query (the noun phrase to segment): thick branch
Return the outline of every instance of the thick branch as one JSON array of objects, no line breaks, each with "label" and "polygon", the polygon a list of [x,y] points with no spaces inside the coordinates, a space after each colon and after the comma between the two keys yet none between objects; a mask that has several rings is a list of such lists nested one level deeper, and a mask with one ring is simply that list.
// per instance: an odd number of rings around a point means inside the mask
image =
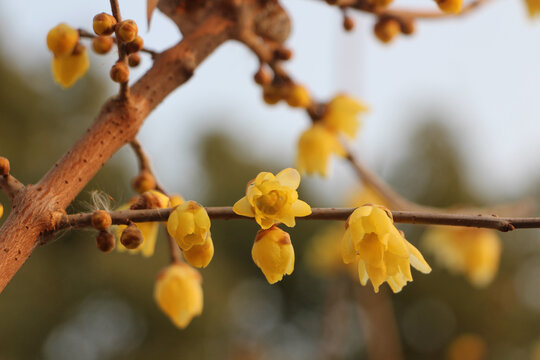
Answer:
[{"label": "thick branch", "polygon": [[[411,211],[391,211],[394,221],[399,223],[462,226],[467,227],[488,228],[505,232],[520,228],[540,228],[540,217],[515,217],[517,218],[480,215],[456,214]],[[173,208],[161,209],[129,210],[110,212],[112,223],[116,225],[127,224],[131,222],[166,222]],[[312,208],[312,215],[297,218],[297,220],[346,220],[356,208]],[[78,228],[91,227],[91,213],[85,214],[64,215],[60,221],[57,230],[73,227]],[[210,218],[227,220],[236,219],[245,219],[252,220],[254,219],[233,213],[232,207],[206,207],[207,212]]]},{"label": "thick branch", "polygon": [[106,103],[94,123],[77,143],[60,159],[38,184],[28,187],[14,198],[13,210],[0,230],[0,293],[30,254],[37,243],[40,234],[54,230],[65,209],[96,173],[117,150],[134,138],[146,117],[167,95],[190,78],[197,66],[222,43],[230,38],[229,33],[233,23],[221,17],[211,15],[195,31],[184,37],[180,43],[156,57],[153,67],[132,87],[128,102],[114,97]]}]

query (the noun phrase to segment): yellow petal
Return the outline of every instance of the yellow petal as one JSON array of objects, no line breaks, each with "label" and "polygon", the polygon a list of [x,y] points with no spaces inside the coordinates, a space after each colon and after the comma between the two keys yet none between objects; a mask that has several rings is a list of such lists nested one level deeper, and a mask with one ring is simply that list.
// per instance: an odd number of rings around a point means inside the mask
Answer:
[{"label": "yellow petal", "polygon": [[80,52],[80,53],[62,57],[54,57],[52,61],[52,70],[53,76],[56,82],[65,88],[69,88],[80,78],[85,75],[89,67],[89,62],[86,48]]},{"label": "yellow petal", "polygon": [[276,180],[282,185],[290,188],[294,190],[296,190],[298,187],[300,183],[301,178],[299,172],[295,169],[291,168],[287,168],[279,172],[276,176]]},{"label": "yellow petal", "polygon": [[411,244],[407,241],[405,239],[407,247],[410,253],[410,261],[411,265],[419,271],[426,274],[431,272],[431,268],[425,260],[421,253]]},{"label": "yellow petal", "polygon": [[305,202],[301,200],[297,200],[291,205],[292,209],[293,216],[298,217],[302,217],[310,215],[312,212],[311,207]]},{"label": "yellow petal", "polygon": [[255,215],[252,206],[249,202],[246,196],[245,196],[239,200],[234,204],[233,209],[234,212],[239,215],[250,217],[254,217]]}]

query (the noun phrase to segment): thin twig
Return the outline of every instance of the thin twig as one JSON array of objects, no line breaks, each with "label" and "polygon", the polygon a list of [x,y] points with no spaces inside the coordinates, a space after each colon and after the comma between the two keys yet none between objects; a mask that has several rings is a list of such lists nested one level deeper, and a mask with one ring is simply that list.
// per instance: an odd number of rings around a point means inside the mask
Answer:
[{"label": "thin twig", "polygon": [[[79,35],[79,37],[92,39],[97,37],[98,36],[94,34],[83,29],[78,29]],[[149,54],[152,58],[153,59],[159,55],[159,53],[153,50],[148,49],[144,47],[139,51]],[[113,36],[114,41],[117,42],[116,37]]]},{"label": "thin twig", "polygon": [[146,170],[153,176],[156,183],[155,189],[163,194],[167,195],[167,193],[163,187],[159,183],[155,174],[152,169],[148,155],[144,151],[141,144],[137,139],[133,139],[130,143],[131,147],[135,153],[139,163],[139,167],[140,171]]},{"label": "thin twig", "polygon": [[[520,228],[540,228],[540,217],[502,217],[482,215],[455,214],[414,211],[391,211],[395,223],[402,223],[432,225],[446,225],[495,229],[504,232]],[[128,210],[110,212],[113,224],[118,225],[127,224],[131,222],[139,223],[146,222],[167,221],[173,208],[160,209]],[[312,208],[312,215],[297,218],[297,220],[346,220],[356,208]],[[65,215],[59,222],[55,230],[62,230],[70,227],[77,228],[91,227],[91,213],[82,213],[80,214]],[[252,220],[254,219],[233,213],[232,207],[207,207],[206,211],[211,219],[231,220],[236,219]]]},{"label": "thin twig", "polygon": [[172,263],[177,263],[182,262],[183,257],[181,251],[179,247],[173,238],[167,233],[167,238],[171,260]]}]

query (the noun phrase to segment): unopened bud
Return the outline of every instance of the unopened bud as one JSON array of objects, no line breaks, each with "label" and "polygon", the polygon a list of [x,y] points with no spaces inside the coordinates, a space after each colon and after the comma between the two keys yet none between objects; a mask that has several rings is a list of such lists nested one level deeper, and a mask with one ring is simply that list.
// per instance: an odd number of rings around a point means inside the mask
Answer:
[{"label": "unopened bud", "polygon": [[137,25],[136,25],[135,21],[131,20],[125,20],[120,23],[119,24],[117,34],[118,34],[118,38],[123,42],[129,43],[130,42],[136,39],[138,31]]},{"label": "unopened bud", "polygon": [[382,18],[376,23],[374,28],[374,32],[376,36],[380,41],[384,43],[388,43],[393,40],[393,38],[401,32],[400,23],[396,19],[392,18]]},{"label": "unopened bud", "polygon": [[93,28],[94,32],[98,35],[110,35],[114,32],[115,26],[117,22],[114,16],[105,13],[101,13],[96,15],[93,19]]},{"label": "unopened bud", "polygon": [[126,227],[123,231],[120,240],[121,244],[128,249],[135,249],[140,246],[143,240],[143,237],[141,232],[135,224],[132,223]]},{"label": "unopened bud", "polygon": [[129,79],[129,69],[127,65],[123,62],[119,61],[120,62],[116,62],[113,66],[110,71],[110,76],[112,80],[119,83],[123,83],[128,81]]},{"label": "unopened bud", "polygon": [[101,251],[106,253],[111,251],[114,249],[115,245],[115,240],[114,235],[107,231],[104,230],[99,232],[98,236],[96,238],[96,242],[97,248]]},{"label": "unopened bud", "polygon": [[105,230],[109,228],[112,224],[112,220],[110,215],[107,211],[103,210],[96,210],[92,215],[91,220],[92,226],[98,230]]},{"label": "unopened bud", "polygon": [[68,25],[62,23],[51,29],[47,35],[47,45],[49,49],[54,55],[56,57],[62,57],[70,55],[75,47],[79,40],[79,35],[78,31],[72,28]]},{"label": "unopened bud", "polygon": [[282,98],[279,88],[276,87],[271,85],[268,85],[264,87],[263,92],[263,98],[266,103],[270,105],[273,105],[278,103]]},{"label": "unopened bud", "polygon": [[109,52],[112,49],[114,42],[113,38],[110,36],[99,36],[95,38],[94,38],[92,43],[92,47],[94,51],[98,54],[105,54]]},{"label": "unopened bud", "polygon": [[4,157],[0,157],[0,176],[4,176],[9,174],[10,172],[10,163],[8,159]]},{"label": "unopened bud", "polygon": [[351,31],[353,30],[355,25],[354,21],[351,17],[347,16],[345,16],[343,20],[343,26],[346,31]]},{"label": "unopened bud", "polygon": [[270,84],[271,80],[272,82],[272,77],[269,71],[263,67],[261,67],[254,76],[254,79],[257,84],[261,85],[265,85]]},{"label": "unopened bud", "polygon": [[127,53],[130,54],[135,53],[143,49],[143,45],[144,45],[143,39],[139,36],[137,36],[134,40],[130,42],[125,44],[125,48]]},{"label": "unopened bud", "polygon": [[137,192],[141,194],[147,192],[145,191],[153,190],[156,186],[156,181],[154,177],[150,172],[146,170],[142,170],[137,177],[134,178],[132,184],[133,189]]},{"label": "unopened bud", "polygon": [[141,60],[139,53],[133,53],[128,56],[128,65],[131,67],[136,67],[140,64]]},{"label": "unopened bud", "polygon": [[406,35],[410,35],[414,33],[415,29],[415,27],[414,23],[412,19],[408,20],[402,20],[400,23],[400,29],[402,33]]},{"label": "unopened bud", "polygon": [[300,85],[293,85],[287,93],[286,100],[289,106],[294,107],[307,107],[311,104],[311,99],[309,93],[306,88]]},{"label": "unopened bud", "polygon": [[276,49],[274,53],[274,57],[277,59],[282,60],[289,60],[292,56],[292,51],[289,49],[285,48],[281,47],[283,48]]}]

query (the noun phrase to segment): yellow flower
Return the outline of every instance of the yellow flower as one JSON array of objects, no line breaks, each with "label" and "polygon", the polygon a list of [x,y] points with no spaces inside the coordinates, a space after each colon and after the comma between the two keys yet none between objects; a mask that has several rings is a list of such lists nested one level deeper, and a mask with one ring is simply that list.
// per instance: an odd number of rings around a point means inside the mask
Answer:
[{"label": "yellow flower", "polygon": [[167,225],[167,229],[169,233],[175,240],[181,249],[185,251],[191,249],[192,246],[204,244],[208,237],[210,237],[210,220],[206,211],[203,207],[194,201],[186,201],[177,206],[168,218]]},{"label": "yellow flower", "polygon": [[368,111],[367,106],[355,99],[345,95],[338,95],[328,103],[325,114],[321,120],[326,127],[331,130],[338,133],[343,133],[351,138],[354,138],[360,125],[358,118],[359,113]]},{"label": "yellow flower", "polygon": [[201,314],[203,309],[203,293],[201,285],[202,281],[201,275],[194,269],[184,263],[176,263],[168,267],[161,271],[157,278],[154,291],[154,297],[160,308],[172,321],[176,326],[183,329],[190,323],[193,317]]},{"label": "yellow flower", "polygon": [[72,28],[68,25],[64,23],[61,23],[49,31],[46,39],[49,50],[53,53],[55,57],[63,57],[71,55],[77,44],[79,40],[79,35],[78,31]]},{"label": "yellow flower", "polygon": [[487,286],[494,278],[497,272],[501,253],[501,241],[497,234],[494,230],[486,229],[457,227],[436,226],[428,228],[423,237],[423,243],[426,250],[431,252],[439,263],[455,273],[460,273],[465,275],[472,284],[478,287]]},{"label": "yellow flower", "polygon": [[311,98],[309,93],[307,89],[303,86],[294,84],[286,92],[286,100],[289,106],[294,107],[300,107],[305,108],[309,106],[311,102]]},{"label": "yellow flower", "polygon": [[289,234],[276,226],[270,228],[265,230],[263,229],[259,230],[256,236],[252,250],[252,257],[254,262],[261,270],[270,284],[273,284],[281,280],[285,274],[290,275],[294,269],[294,259],[295,261],[294,251]]},{"label": "yellow flower", "polygon": [[540,14],[540,1],[538,0],[525,0],[527,6],[528,12],[530,17],[534,17]]},{"label": "yellow flower", "polygon": [[248,183],[246,191],[246,196],[242,198],[234,204],[233,211],[237,214],[249,217],[255,217],[256,221],[263,229],[267,229],[274,225],[281,222],[290,227],[295,227],[295,217],[302,217],[311,214],[311,209],[309,205],[303,201],[298,199],[298,194],[296,190],[300,182],[300,175],[297,170],[291,168],[287,168],[278,173],[276,176],[268,172],[260,172],[255,179]]},{"label": "yellow flower", "polygon": [[69,88],[80,78],[85,75],[89,67],[89,62],[87,50],[84,46],[77,46],[75,51],[71,54],[67,56],[58,57],[54,57],[52,61],[52,71],[55,81],[64,88]]},{"label": "yellow flower", "polygon": [[345,263],[358,262],[358,271],[361,284],[365,286],[369,278],[376,292],[378,292],[380,285],[386,281],[394,292],[399,292],[407,282],[413,280],[410,269],[410,265],[424,273],[429,273],[431,269],[419,251],[405,239],[393,224],[392,220],[386,210],[376,206],[363,206],[356,209],[347,220],[345,234],[342,241],[342,256]]},{"label": "yellow flower", "polygon": [[328,168],[330,156],[334,154],[341,156],[345,156],[345,151],[339,141],[334,134],[328,130],[322,124],[316,124],[302,134],[299,140],[298,147],[297,166],[300,172],[310,174],[318,173],[322,176],[326,176]]},{"label": "yellow flower", "polygon": [[[147,222],[143,223],[138,223],[134,225],[141,231],[143,238],[142,245],[135,249],[128,249],[118,241],[117,247],[118,251],[123,252],[127,251],[128,253],[133,254],[141,253],[144,257],[149,257],[154,254],[155,246],[157,239],[159,226],[159,222]],[[169,199],[167,196],[155,190],[152,190],[145,193],[145,196],[152,200],[153,208],[163,208],[167,207]],[[124,225],[118,225],[115,230],[116,238],[119,240],[123,231],[127,227]],[[121,206],[116,210],[127,210],[135,203],[137,198]]]},{"label": "yellow flower", "polygon": [[463,3],[463,0],[435,0],[438,6],[443,12],[451,14],[459,14],[461,11]]},{"label": "yellow flower", "polygon": [[186,260],[193,266],[199,268],[203,268],[207,266],[210,262],[214,254],[214,247],[212,239],[210,233],[202,245],[193,245],[190,249],[182,251]]}]

